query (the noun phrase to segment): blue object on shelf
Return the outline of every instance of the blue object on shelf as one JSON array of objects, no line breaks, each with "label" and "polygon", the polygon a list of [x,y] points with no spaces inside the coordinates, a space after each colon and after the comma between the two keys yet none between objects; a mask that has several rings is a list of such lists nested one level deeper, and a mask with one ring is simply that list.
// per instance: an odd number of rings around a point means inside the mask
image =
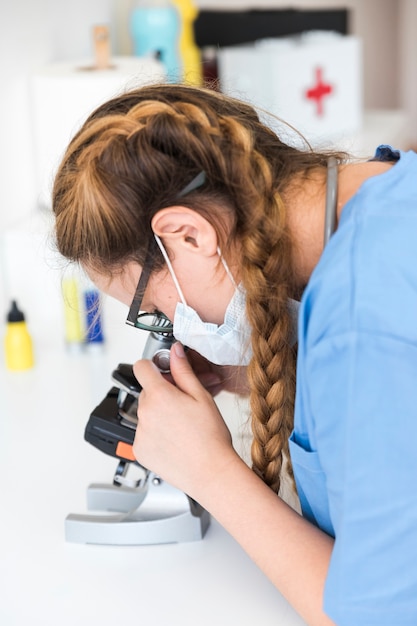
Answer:
[{"label": "blue object on shelf", "polygon": [[144,2],[142,6],[137,6],[130,12],[130,31],[133,43],[133,51],[135,56],[153,56],[158,58],[165,67],[168,82],[178,82],[182,75],[182,66],[179,48],[180,28],[180,17],[176,8],[169,2],[158,2],[154,3]]},{"label": "blue object on shelf", "polygon": [[98,291],[94,289],[90,289],[84,292],[84,297],[86,317],[86,335],[85,339],[87,343],[104,343],[104,338],[102,326],[102,321],[100,309],[100,295]]}]

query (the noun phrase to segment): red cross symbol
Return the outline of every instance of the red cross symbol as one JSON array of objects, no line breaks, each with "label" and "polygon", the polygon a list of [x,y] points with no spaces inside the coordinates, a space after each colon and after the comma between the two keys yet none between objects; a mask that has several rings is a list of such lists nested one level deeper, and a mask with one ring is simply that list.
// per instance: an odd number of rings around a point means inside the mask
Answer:
[{"label": "red cross symbol", "polygon": [[316,85],[310,89],[306,90],[305,94],[307,98],[315,101],[317,106],[316,110],[317,116],[322,116],[324,112],[323,107],[323,100],[324,96],[330,95],[333,91],[333,86],[327,83],[323,82],[322,77],[322,68],[317,68],[315,71],[316,81]]}]

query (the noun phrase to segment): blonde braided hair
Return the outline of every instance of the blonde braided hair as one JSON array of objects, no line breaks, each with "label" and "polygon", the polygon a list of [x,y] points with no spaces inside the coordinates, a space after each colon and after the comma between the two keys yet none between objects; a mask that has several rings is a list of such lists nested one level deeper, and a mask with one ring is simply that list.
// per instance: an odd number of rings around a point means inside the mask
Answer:
[{"label": "blonde braided hair", "polygon": [[[177,85],[153,85],[128,92],[106,103],[95,111],[70,143],[56,176],[53,191],[53,208],[56,218],[56,238],[59,251],[67,258],[93,267],[102,273],[122,270],[125,262],[133,260],[142,265],[153,234],[150,226],[152,218],[161,208],[173,205],[181,189],[202,169],[206,175],[206,184],[181,199],[181,203],[201,213],[215,228],[226,257],[228,236],[238,242],[241,250],[240,279],[246,290],[248,319],[252,329],[253,357],[248,369],[253,433],[252,457],[254,470],[273,490],[278,491],[283,460],[288,458],[288,438],[292,428],[295,387],[295,352],[289,343],[291,324],[287,299],[296,295],[291,262],[291,243],[286,223],[285,207],[281,195],[295,174],[305,175],[314,168],[325,167],[327,155],[298,150],[283,143],[270,129],[260,122],[254,108],[210,90]],[[154,272],[163,267],[163,258],[158,254],[154,259]],[[226,229],[226,216],[232,224],[231,232]]]}]

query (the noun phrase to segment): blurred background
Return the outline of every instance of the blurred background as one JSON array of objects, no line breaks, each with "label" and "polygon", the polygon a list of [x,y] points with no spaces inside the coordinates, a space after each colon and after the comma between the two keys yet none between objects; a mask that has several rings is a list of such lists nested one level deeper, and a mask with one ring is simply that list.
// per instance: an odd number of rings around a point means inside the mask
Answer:
[{"label": "blurred background", "polygon": [[[157,79],[167,67],[159,46],[157,60],[148,58],[139,71],[139,55],[132,28],[134,8],[164,6],[163,0],[70,0],[2,0],[0,7],[0,292],[0,317],[4,319],[11,299],[16,297],[27,312],[34,331],[42,339],[42,329],[50,337],[52,321],[58,337],[62,329],[54,323],[60,316],[60,274],[49,238],[49,194],[53,173],[50,151],[55,159],[59,157],[68,138],[93,106],[120,88],[139,72],[145,81],[153,76]],[[413,0],[200,0],[189,1],[194,11],[189,24],[207,76],[218,75],[220,89],[246,98],[265,108],[283,102],[306,67],[303,56],[296,58],[294,42],[283,44],[280,38],[291,37],[307,30],[337,32],[339,39],[303,40],[303,46],[312,43],[324,51],[324,68],[315,68],[316,76],[306,77],[305,89],[315,98],[314,79],[333,92],[333,103],[339,98],[344,104],[332,121],[340,130],[350,115],[349,125],[339,137],[324,129],[320,137],[363,154],[371,153],[377,143],[392,143],[400,149],[417,145],[417,2]],[[81,81],[79,69],[93,66],[98,59],[92,33],[96,25],[105,25],[108,30],[108,46],[115,72],[85,71]],[[330,99],[315,100],[315,129],[319,128],[330,109]],[[250,63],[255,74],[263,72],[276,91],[266,94],[264,83],[251,90]],[[333,45],[345,47],[341,58],[328,52]],[[290,58],[291,63],[279,65],[280,58]]]}]

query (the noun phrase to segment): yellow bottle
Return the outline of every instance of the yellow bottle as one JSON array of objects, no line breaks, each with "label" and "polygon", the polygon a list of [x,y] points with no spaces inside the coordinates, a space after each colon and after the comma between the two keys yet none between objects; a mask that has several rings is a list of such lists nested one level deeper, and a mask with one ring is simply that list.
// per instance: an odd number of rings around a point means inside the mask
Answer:
[{"label": "yellow bottle", "polygon": [[194,36],[193,23],[198,14],[198,10],[195,6],[192,0],[172,0],[178,11],[181,17],[181,31],[179,43],[180,53],[183,65],[183,81],[188,84],[198,86],[202,85],[203,80],[201,56],[201,52],[195,42]]},{"label": "yellow bottle", "polygon": [[7,325],[5,339],[5,350],[6,366],[9,370],[16,371],[20,371],[29,369],[33,367],[34,363],[33,347],[32,340],[27,327],[23,313],[18,309],[16,301],[12,300],[12,305],[7,317]]},{"label": "yellow bottle", "polygon": [[85,342],[85,335],[82,318],[82,312],[79,293],[78,282],[75,277],[63,278],[62,288],[64,307],[65,329],[65,339],[68,347],[80,346]]}]

